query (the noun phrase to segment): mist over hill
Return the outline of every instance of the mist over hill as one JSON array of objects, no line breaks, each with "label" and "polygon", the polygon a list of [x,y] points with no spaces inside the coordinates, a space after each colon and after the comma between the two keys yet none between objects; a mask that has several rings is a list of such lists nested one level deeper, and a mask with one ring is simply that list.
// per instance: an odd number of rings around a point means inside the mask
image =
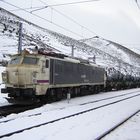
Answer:
[{"label": "mist over hill", "polygon": [[105,68],[110,75],[114,73],[115,72],[119,72],[125,75],[127,75],[140,76],[140,55],[137,54],[123,46],[114,42],[107,40],[97,36],[94,37],[89,39],[80,40],[76,40],[74,39],[59,33],[48,30],[38,26],[15,15],[9,12],[4,9],[0,8],[0,51],[0,59],[7,59],[6,54],[12,54],[17,53],[18,39],[19,22],[23,22],[23,34],[22,39],[23,37],[22,45],[23,43],[23,49],[26,48],[31,48],[36,46],[40,48],[41,47],[49,49],[47,50],[62,53],[71,56],[71,48],[74,47],[74,56],[86,59],[93,57],[97,58],[96,59],[96,63],[101,66]]}]

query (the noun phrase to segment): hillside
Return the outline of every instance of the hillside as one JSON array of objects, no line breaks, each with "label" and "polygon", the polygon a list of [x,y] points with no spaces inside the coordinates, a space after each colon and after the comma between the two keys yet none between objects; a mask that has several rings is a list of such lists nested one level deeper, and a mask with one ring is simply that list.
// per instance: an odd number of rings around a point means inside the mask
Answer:
[{"label": "hillside", "polygon": [[96,59],[96,63],[106,68],[108,74],[112,74],[114,72],[119,71],[125,75],[129,75],[140,76],[139,70],[140,62],[140,56],[118,44],[107,40],[98,38],[96,37],[92,39],[85,40],[81,40],[79,41],[64,35],[43,28],[36,25],[17,16],[1,8],[0,9],[0,48],[1,50],[0,55],[1,59],[5,59],[5,55],[4,54],[12,53],[16,53],[17,51],[18,38],[19,22],[23,22],[23,49],[25,48],[29,48],[37,46],[40,47],[48,48],[49,51],[61,52],[67,55],[71,55],[71,51],[72,45],[75,49],[74,52],[74,56],[82,58],[87,59],[94,56]]},{"label": "hillside", "polygon": [[95,37],[87,39],[81,40],[83,42],[89,45],[99,49],[111,55],[112,55],[112,56],[124,61],[125,62],[131,64],[131,65],[140,66],[140,55],[130,50],[124,46],[121,45],[117,43],[113,42],[109,40],[106,40],[97,36],[95,36]]}]

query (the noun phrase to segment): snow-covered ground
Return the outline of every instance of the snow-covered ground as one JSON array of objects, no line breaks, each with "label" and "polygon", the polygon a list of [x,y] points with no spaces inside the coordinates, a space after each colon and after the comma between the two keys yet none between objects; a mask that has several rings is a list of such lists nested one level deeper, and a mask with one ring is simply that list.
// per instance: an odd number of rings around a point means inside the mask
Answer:
[{"label": "snow-covered ground", "polygon": [[129,121],[122,126],[118,128],[115,132],[116,133],[109,134],[111,135],[106,136],[104,140],[113,140],[111,139],[116,140],[139,140],[140,136],[140,114],[139,112],[136,116],[135,114],[135,117],[131,118]]},{"label": "snow-covered ground", "polygon": [[[70,118],[46,125],[29,130],[24,131],[21,133],[6,137],[1,139],[6,140],[19,140],[17,139],[23,140],[27,139],[44,140],[66,140],[64,139],[71,140],[88,140],[95,139],[98,135],[102,133],[108,128],[108,129],[112,126],[119,122],[140,108],[140,95],[131,99],[109,106],[86,113]],[[124,98],[125,97],[121,96],[116,99],[112,99],[88,104],[84,104],[84,103],[98,100],[128,93],[133,93],[126,96],[128,97],[135,94],[140,93],[140,89],[130,89],[132,90],[118,91],[110,92],[87,96],[71,99],[69,103],[65,100],[58,102],[44,105],[42,107],[17,114],[12,114],[6,117],[0,119],[0,122],[8,120],[12,120],[5,123],[0,123],[0,135],[17,130],[45,122],[59,118],[77,112],[102,105],[112,101]],[[140,114],[133,118],[124,125],[118,129],[112,134],[104,138],[107,140],[113,140],[111,139],[121,140],[119,139],[125,140],[132,139],[139,140],[140,134],[140,120],[139,118]],[[1,96],[0,103],[5,101]]]}]

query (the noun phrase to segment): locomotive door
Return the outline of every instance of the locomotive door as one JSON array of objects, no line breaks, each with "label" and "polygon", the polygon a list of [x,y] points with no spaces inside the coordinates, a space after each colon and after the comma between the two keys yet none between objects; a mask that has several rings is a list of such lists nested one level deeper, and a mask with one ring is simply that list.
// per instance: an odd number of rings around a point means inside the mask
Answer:
[{"label": "locomotive door", "polygon": [[46,91],[49,85],[49,60],[48,59],[44,60],[44,59],[40,61],[40,70],[38,74],[37,75],[37,87],[36,85],[37,93],[38,95],[42,95],[46,94]]}]

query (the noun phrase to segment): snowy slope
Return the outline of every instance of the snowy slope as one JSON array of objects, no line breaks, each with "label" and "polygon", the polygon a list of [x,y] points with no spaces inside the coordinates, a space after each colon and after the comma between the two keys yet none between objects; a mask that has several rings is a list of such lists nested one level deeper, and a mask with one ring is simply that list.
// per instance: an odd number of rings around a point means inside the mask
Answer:
[{"label": "snowy slope", "polygon": [[132,51],[127,48],[126,47],[114,42],[107,40],[104,39],[97,36],[95,36],[95,37],[87,39],[81,40],[83,42],[89,45],[99,49],[119,59],[124,61],[124,62],[128,63],[132,65],[140,66],[140,55]]},{"label": "snowy slope", "polygon": [[[139,76],[140,75],[139,71],[140,61],[139,55],[133,53],[133,60],[126,52],[124,48],[124,50],[116,48],[116,44],[106,40],[102,39],[99,40],[98,37],[92,44],[90,41],[90,43],[86,41],[84,44],[83,39],[79,41],[66,36],[40,27],[13,14],[1,8],[0,11],[0,41],[2,42],[0,45],[1,52],[0,56],[3,56],[4,53],[11,53],[11,50],[16,53],[17,49],[18,39],[19,21],[23,23],[23,48],[35,47],[35,46],[48,48],[51,51],[59,52],[63,53],[67,55],[71,55],[71,49],[73,45],[75,49],[74,54],[74,56],[79,57],[86,59],[87,59],[94,56],[96,57],[96,63],[106,68],[109,74],[113,74],[114,72],[119,71],[124,74],[127,75]],[[107,44],[109,44],[109,47],[107,47]],[[103,51],[102,47],[103,48],[106,47]],[[111,52],[113,51],[114,53]]]}]

